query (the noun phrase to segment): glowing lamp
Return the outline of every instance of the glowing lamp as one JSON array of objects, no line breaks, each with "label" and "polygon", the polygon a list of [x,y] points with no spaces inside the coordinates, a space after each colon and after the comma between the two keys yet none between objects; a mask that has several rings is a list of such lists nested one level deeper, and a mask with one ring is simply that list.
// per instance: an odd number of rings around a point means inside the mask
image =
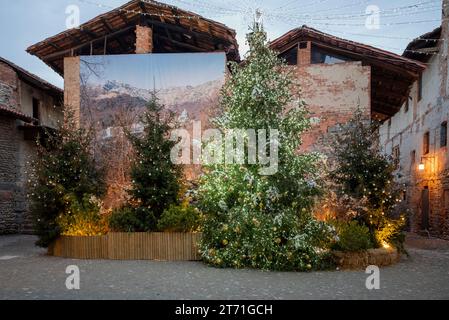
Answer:
[{"label": "glowing lamp", "polygon": [[424,171],[425,169],[425,164],[421,161],[419,165],[418,166],[419,171]]}]

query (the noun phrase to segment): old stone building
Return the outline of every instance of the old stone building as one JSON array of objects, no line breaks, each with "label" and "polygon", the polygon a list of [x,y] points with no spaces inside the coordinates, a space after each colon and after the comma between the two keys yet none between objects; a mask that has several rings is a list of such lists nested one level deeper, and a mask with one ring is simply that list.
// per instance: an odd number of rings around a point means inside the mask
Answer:
[{"label": "old stone building", "polygon": [[415,232],[425,231],[433,235],[449,238],[449,168],[447,138],[447,123],[449,119],[449,104],[448,57],[449,34],[448,17],[449,2],[444,0],[443,22],[441,27],[423,35],[410,43],[403,56],[428,64],[420,79],[410,87],[409,97],[398,112],[388,121],[384,123],[380,130],[382,144],[387,154],[391,154],[397,163],[397,172],[398,180],[404,187],[404,198],[409,209],[410,227]]},{"label": "old stone building", "polygon": [[327,138],[332,135],[340,124],[346,123],[351,117],[355,109],[359,108],[365,112],[367,116],[377,120],[385,120],[395,114],[407,97],[409,87],[417,80],[425,65],[421,63],[378,48],[336,37],[306,26],[302,26],[287,33],[271,43],[271,47],[292,66],[296,68],[297,77],[302,89],[302,96],[308,105],[314,125],[310,131],[305,135],[303,149],[309,151],[317,151],[326,152],[325,147]]},{"label": "old stone building", "polygon": [[19,233],[27,233],[32,232],[32,225],[27,203],[27,162],[31,160],[35,153],[37,133],[45,127],[55,128],[58,121],[62,119],[62,107],[63,91],[9,61],[0,57],[0,234]]}]

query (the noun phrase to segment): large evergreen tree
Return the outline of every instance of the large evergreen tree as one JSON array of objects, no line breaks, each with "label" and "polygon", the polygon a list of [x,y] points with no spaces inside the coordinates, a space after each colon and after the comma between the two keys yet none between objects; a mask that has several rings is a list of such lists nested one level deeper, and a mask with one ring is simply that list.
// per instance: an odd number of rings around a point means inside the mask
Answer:
[{"label": "large evergreen tree", "polygon": [[[287,67],[268,46],[265,31],[256,23],[246,38],[251,49],[243,66],[232,62],[230,76],[221,92],[220,115],[213,121],[224,134],[232,129],[279,130],[279,137],[277,143],[279,147],[278,171],[271,175],[261,175],[264,164],[220,164],[207,167],[199,191],[200,204],[205,216],[201,248],[204,260],[214,265],[224,267],[249,267],[282,270],[308,270],[320,267],[321,259],[320,250],[326,241],[326,226],[314,220],[311,214],[313,196],[319,193],[316,180],[317,164],[317,156],[312,154],[298,154],[298,149],[301,143],[301,134],[310,126],[304,102],[300,99],[299,88],[292,70]],[[250,139],[245,135],[246,142]]]},{"label": "large evergreen tree", "polygon": [[164,106],[160,104],[155,93],[148,102],[145,113],[141,116],[139,125],[143,126],[143,133],[138,133],[127,130],[126,135],[132,144],[134,152],[130,174],[131,180],[131,187],[128,191],[131,199],[125,207],[115,211],[112,215],[110,225],[114,231],[155,231],[159,220],[163,212],[171,206],[179,203],[182,178],[182,168],[171,161],[170,154],[176,142],[170,140],[170,134],[176,125],[173,113],[168,110],[164,110]]}]

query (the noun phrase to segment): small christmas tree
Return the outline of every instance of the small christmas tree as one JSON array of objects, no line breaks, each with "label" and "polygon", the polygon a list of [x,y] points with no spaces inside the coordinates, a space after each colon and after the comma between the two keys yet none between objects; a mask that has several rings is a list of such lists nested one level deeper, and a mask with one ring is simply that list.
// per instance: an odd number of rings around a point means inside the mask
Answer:
[{"label": "small christmas tree", "polygon": [[335,184],[337,196],[341,199],[350,197],[364,204],[358,208],[351,208],[354,216],[352,218],[367,226],[370,230],[373,243],[379,246],[384,242],[395,242],[399,244],[401,238],[400,229],[403,224],[403,218],[396,220],[392,219],[396,207],[401,201],[399,193],[400,189],[395,182],[394,175],[395,167],[390,158],[382,152],[380,145],[378,125],[370,120],[368,116],[358,108],[352,119],[336,134],[333,146],[333,154],[335,158],[335,169],[331,172],[330,177]]},{"label": "small christmas tree", "polygon": [[[154,231],[163,212],[171,206],[179,203],[179,195],[181,188],[182,171],[179,165],[172,163],[170,153],[176,142],[169,139],[171,131],[175,128],[174,114],[168,110],[164,111],[164,107],[159,103],[155,93],[148,103],[146,111],[140,119],[140,124],[144,129],[141,134],[127,130],[126,134],[131,142],[135,153],[131,169],[131,189],[128,191],[131,197],[129,206],[133,207],[117,211],[112,219],[113,228],[118,231]],[[125,213],[126,219],[122,218]]]},{"label": "small christmas tree", "polygon": [[[231,74],[221,92],[220,115],[213,121],[224,134],[233,129],[244,129],[264,130],[268,133],[278,129],[280,138],[270,141],[279,147],[278,171],[270,175],[261,175],[264,164],[249,164],[248,155],[245,155],[245,164],[218,164],[207,167],[199,189],[200,206],[205,215],[201,247],[203,258],[212,265],[223,267],[249,267],[276,270],[308,270],[321,267],[320,251],[325,245],[327,238],[327,227],[313,219],[311,212],[313,197],[319,193],[315,179],[317,171],[317,156],[312,154],[297,154],[301,141],[301,133],[310,126],[304,104],[299,95],[299,88],[293,74],[267,45],[266,35],[261,25],[256,23],[247,37],[250,48],[245,64],[241,65],[230,63]],[[244,135],[245,144],[250,138]]]},{"label": "small christmas tree", "polygon": [[[62,226],[59,221],[73,221],[71,208],[77,206],[77,212],[83,212],[84,209],[91,211],[92,207],[89,203],[89,208],[85,208],[83,204],[87,203],[86,199],[100,197],[105,189],[103,177],[103,172],[92,156],[91,144],[93,136],[90,130],[77,127],[73,117],[73,113],[65,109],[65,119],[59,128],[54,132],[47,132],[39,137],[37,141],[38,155],[31,165],[30,186],[31,208],[35,223],[35,230],[39,238],[37,244],[46,247],[56,238],[65,231],[65,227],[70,228],[74,226]],[[98,217],[93,217],[94,222],[99,222]]]}]

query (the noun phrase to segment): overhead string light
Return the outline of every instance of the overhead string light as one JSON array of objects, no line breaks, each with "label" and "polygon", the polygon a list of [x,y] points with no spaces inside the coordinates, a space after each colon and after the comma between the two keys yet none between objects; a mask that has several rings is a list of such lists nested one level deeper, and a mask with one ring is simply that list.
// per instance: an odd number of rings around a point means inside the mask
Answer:
[{"label": "overhead string light", "polygon": [[[416,9],[399,13],[383,11],[380,11],[379,14],[382,14],[381,18],[386,18],[405,17],[418,15],[430,12],[438,12],[441,10],[441,6],[433,6],[435,7],[423,8],[423,10],[416,10]],[[369,17],[373,14],[369,13],[358,13],[356,14],[347,14],[323,16],[314,16],[310,15],[304,16],[304,20],[306,18],[316,20],[328,20],[357,19],[361,19]],[[291,16],[288,18],[298,18],[297,16],[293,17]],[[275,16],[277,15],[272,15]]]},{"label": "overhead string light", "polygon": [[[435,55],[439,53],[431,52],[425,52],[418,50],[408,50],[410,49],[403,50],[399,48],[395,47],[390,47],[382,45],[372,44],[370,44],[371,46],[379,48],[384,48],[387,50],[394,50],[419,54],[426,55]],[[368,36],[365,34],[358,34],[346,32],[338,31],[327,29],[323,29],[320,31],[327,32],[333,32],[338,33],[344,35],[349,35]],[[391,39],[395,39],[412,40],[410,41],[419,40],[419,39],[420,38],[403,38],[399,37],[397,38],[391,38]],[[341,40],[341,38],[333,35],[328,34],[328,36],[332,38],[337,40]],[[433,42],[442,41],[446,40],[444,39],[429,39]],[[386,38],[390,39],[390,38],[391,37],[386,37],[378,36],[381,38]],[[428,39],[420,39],[421,40],[430,40]]]},{"label": "overhead string light", "polygon": [[[326,20],[339,19],[353,17],[366,17],[368,14],[361,14],[345,15],[339,14],[324,16],[309,15],[305,13],[293,16],[277,15],[270,10],[264,10],[264,14],[266,18],[288,20],[294,22],[306,20],[318,25],[337,26],[362,26],[365,24],[345,23],[313,22],[317,20]],[[106,8],[125,13],[139,14],[145,16],[170,17],[188,19],[201,19],[199,15],[192,13],[192,15],[181,15],[161,13],[153,13],[114,7],[106,4],[95,2],[91,0],[77,0],[80,2],[96,6],[100,8]],[[247,14],[250,8],[238,9],[226,8],[214,5],[203,3],[197,0],[193,0],[195,4],[185,0],[174,0],[182,3],[194,6],[198,6],[208,10],[215,10],[216,13],[225,14],[235,14],[239,13],[243,14]],[[401,10],[413,8],[418,9],[424,4],[435,3],[435,1],[425,1],[416,4],[389,9],[382,11],[383,13],[394,12],[398,12]],[[440,20],[421,20],[423,21],[400,22],[393,22],[381,24],[382,26],[405,25],[420,23],[436,22]],[[365,0],[359,2],[335,8],[320,10],[320,12],[335,10],[364,3],[369,1]],[[157,3],[158,6],[162,6],[174,10],[179,9],[172,5],[161,3]],[[157,4],[150,0],[141,0],[142,2],[150,4]],[[412,12],[408,15],[415,15],[421,13],[422,12]],[[436,9],[436,7],[424,8],[425,9]],[[328,0],[322,0],[323,2]]]},{"label": "overhead string light", "polygon": [[[161,13],[144,12],[139,10],[135,10],[120,8],[118,8],[89,0],[77,0],[77,1],[102,8],[106,8],[128,14],[138,14],[144,16],[149,16],[165,18],[173,18],[193,20],[198,20],[204,18],[199,15],[193,13],[190,15],[181,15]],[[161,5],[172,10],[175,9],[179,9],[174,6],[166,5],[168,4],[157,3],[159,6]],[[143,2],[150,4],[156,4],[154,2],[141,0]]]},{"label": "overhead string light", "polygon": [[[346,22],[342,23],[332,22],[317,22],[313,19],[297,19],[285,17],[281,20],[285,21],[285,20],[289,21],[293,23],[306,24],[308,23],[317,25],[330,26],[348,26],[352,27],[357,26],[365,26],[365,23],[350,23]],[[440,22],[449,20],[448,17],[444,19],[434,19],[422,20],[408,21],[394,22],[380,23],[379,26],[386,26],[407,25],[412,25],[416,24],[427,23]],[[272,15],[269,15],[267,17],[271,19]]]},{"label": "overhead string light", "polygon": [[205,3],[201,1],[197,0],[185,1],[187,0],[175,0],[175,1],[192,6],[197,7],[208,10],[214,10],[214,11],[222,14],[225,13],[234,14],[243,12],[243,8],[240,9],[226,8],[208,3]]},{"label": "overhead string light", "polygon": [[[371,1],[369,0],[360,0],[355,2],[344,5],[341,5],[337,7],[333,7],[322,9],[320,9],[320,12],[327,12],[355,7],[361,5],[366,4]],[[292,8],[288,10],[284,11],[284,13],[292,13],[293,10],[298,9],[302,10],[303,7],[301,3],[298,3],[299,7]],[[304,12],[298,15],[302,15],[315,14],[316,10],[312,11],[310,11]],[[315,5],[320,2],[316,1],[314,2],[316,3],[311,3],[309,6]]]},{"label": "overhead string light", "polygon": [[[186,19],[190,20],[201,19],[202,17],[193,13],[190,15],[181,15],[161,13],[153,13],[114,7],[106,4],[95,2],[91,0],[77,0],[80,2],[96,6],[100,8],[105,8],[129,14],[129,13],[147,16],[151,16],[171,18]],[[335,32],[340,34],[367,37],[404,40],[408,40],[412,41],[421,40],[427,42],[445,41],[447,39],[442,39],[410,38],[382,35],[362,34],[323,29],[323,31],[330,32]],[[196,4],[190,3],[192,6],[200,6],[205,9],[214,10],[222,14],[226,13],[231,14],[242,13],[247,14],[250,8],[240,9],[231,9],[205,3],[198,0],[192,0]],[[419,9],[426,4],[433,4],[437,1],[424,1],[416,4],[387,9],[381,12],[385,13],[392,12],[399,12],[402,10]],[[366,24],[346,23],[338,23],[316,22],[314,20],[324,19],[324,15],[323,18],[313,18],[307,19],[312,25],[331,26],[363,26]],[[440,22],[442,20],[430,19],[430,20],[395,22],[381,24],[381,26],[410,25],[421,23]],[[321,12],[345,8],[362,4],[370,1],[364,0],[342,6],[335,8],[321,10]],[[268,12],[263,11],[265,19],[279,19],[281,16]],[[433,55],[438,54],[433,52],[426,52],[414,50],[404,50],[408,52],[426,55]],[[287,16],[282,16],[282,20],[287,20],[292,22],[303,21],[300,17],[295,18]],[[157,3],[158,5],[172,10],[177,8],[175,6],[162,3]],[[141,0],[142,2],[150,4],[156,4],[156,3],[150,0]],[[402,51],[399,48],[383,47],[389,50],[393,50]],[[189,4],[188,0],[174,0],[182,3]],[[332,14],[325,18],[331,21]],[[316,3],[304,4],[304,6],[310,6]],[[287,7],[286,4],[276,9]],[[360,14],[360,16],[366,16],[366,14]],[[328,0],[322,0],[319,2],[324,2]],[[417,14],[420,12],[411,12]],[[332,16],[335,18],[338,14]],[[443,19],[444,21],[449,19]]]},{"label": "overhead string light", "polygon": [[[277,12],[283,9],[288,10],[286,11],[291,12],[291,10],[295,9],[296,7],[291,8],[290,6],[295,5],[295,6],[298,5],[298,0],[294,0],[289,2],[288,3],[274,9],[273,12]],[[302,9],[313,6],[315,5],[324,3],[330,1],[328,0],[320,0],[316,1],[313,1],[309,3],[303,4],[301,4],[301,9]]]},{"label": "overhead string light", "polygon": [[[389,14],[387,13],[397,14],[401,12],[405,13],[410,12],[414,12],[418,10],[427,9],[441,9],[441,1],[426,1],[404,6],[386,9],[379,12],[382,14]],[[310,17],[314,19],[330,19],[334,18],[336,19],[352,17],[366,17],[371,14],[365,12],[361,13],[360,12],[346,13],[339,13],[323,15],[317,15],[316,12],[303,12],[294,15],[294,16],[286,14],[288,17],[299,18]],[[320,10],[320,13],[328,11],[341,10],[342,8],[354,6],[362,4],[369,1],[363,1],[350,5],[342,6],[329,9]],[[285,13],[281,16],[285,18]],[[433,6],[424,6],[430,4]],[[291,10],[287,13],[291,14]]]}]

